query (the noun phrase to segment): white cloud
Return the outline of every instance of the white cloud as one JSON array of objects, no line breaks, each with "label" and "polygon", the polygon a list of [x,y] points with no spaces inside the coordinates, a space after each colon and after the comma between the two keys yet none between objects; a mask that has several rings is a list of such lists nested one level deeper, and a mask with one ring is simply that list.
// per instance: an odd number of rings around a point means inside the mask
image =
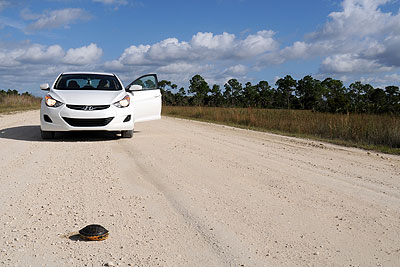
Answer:
[{"label": "white cloud", "polygon": [[102,3],[108,5],[127,5],[128,3],[128,1],[124,0],[92,0],[93,2],[97,2]]},{"label": "white cloud", "polygon": [[169,38],[150,46],[146,52],[148,53],[144,55],[150,62],[165,61],[173,61],[194,58],[193,50],[191,52],[191,46],[186,42],[180,42],[175,38]]},{"label": "white cloud", "polygon": [[333,12],[329,15],[329,19],[321,29],[306,36],[306,41],[296,41],[290,46],[285,47],[277,52],[268,53],[260,57],[258,67],[276,64],[281,64],[289,60],[302,59],[308,59],[314,57],[321,56],[325,57],[320,66],[320,72],[327,74],[336,73],[370,73],[388,71],[400,66],[400,52],[398,48],[400,45],[400,13],[394,14],[387,12],[383,12],[379,7],[390,2],[390,0],[344,0],[341,5],[343,10],[337,12]]},{"label": "white cloud", "polygon": [[209,65],[193,64],[188,63],[184,62],[177,62],[179,63],[174,63],[163,66],[157,68],[157,72],[165,74],[188,73],[191,74],[207,71],[210,67]]},{"label": "white cloud", "polygon": [[365,56],[371,57],[375,57],[380,63],[385,65],[390,66],[400,67],[400,34],[396,36],[392,35],[386,38],[381,45],[380,49],[376,51],[376,53],[375,54],[367,55]]},{"label": "white cloud", "polygon": [[17,61],[16,58],[22,55],[24,52],[23,50],[17,49],[9,51],[10,50],[3,50],[3,48],[1,52],[0,50],[0,69],[2,68],[6,69],[7,68],[14,67],[20,65],[20,62]]},{"label": "white cloud", "polygon": [[78,66],[81,65],[96,64],[102,55],[102,49],[96,46],[96,44],[92,43],[90,45],[76,48],[71,48],[66,51],[59,45],[45,46],[37,44],[23,43],[14,48],[6,47],[7,46],[0,47],[0,68],[13,67],[17,67],[22,66],[28,69],[31,67],[40,69],[44,66],[65,65],[74,65]]},{"label": "white cloud", "polygon": [[68,64],[75,65],[84,65],[94,63],[98,61],[101,57],[103,52],[101,48],[99,48],[96,44],[92,43],[90,45],[81,47],[79,48],[70,48],[67,52],[63,60],[63,62]]},{"label": "white cloud", "polygon": [[65,53],[61,46],[57,45],[53,45],[48,47],[45,47],[41,45],[34,44],[26,50],[21,55],[16,58],[19,62],[28,63],[41,63],[46,64],[54,62],[56,62],[62,58],[64,57]]},{"label": "white cloud", "polygon": [[250,35],[243,40],[239,41],[236,47],[236,53],[235,53],[238,57],[245,58],[253,57],[259,55],[263,54],[266,52],[273,51],[278,48],[278,43],[273,38],[275,33],[272,31],[267,31],[265,30],[257,32],[258,33],[254,35]]},{"label": "white cloud", "polygon": [[393,74],[389,74],[381,76],[375,76],[365,77],[361,77],[360,80],[363,83],[372,83],[376,85],[376,87],[383,88],[390,85],[398,85],[400,81],[400,74],[396,73],[391,73]]},{"label": "white cloud", "polygon": [[382,88],[386,86],[391,85],[397,84],[397,86],[400,82],[400,74],[398,73],[395,73],[391,74],[385,75],[382,77],[378,77],[375,82],[375,83],[379,83],[381,84],[380,87],[382,87]]},{"label": "white cloud", "polygon": [[[98,71],[102,67],[98,62],[101,50],[96,44],[65,50],[59,45],[46,46],[38,44],[33,44],[26,40],[25,42],[11,43],[0,42],[0,89],[6,89],[10,88],[17,89],[21,91],[29,91],[34,93],[40,95],[39,84],[46,82],[51,83],[60,72],[71,71],[80,71],[84,70],[91,71]],[[82,53],[87,55],[82,57]]]},{"label": "white cloud", "polygon": [[[146,65],[152,63],[145,58],[146,54],[150,48],[152,46],[148,45],[141,45],[137,46],[133,45],[124,50],[123,54],[120,56],[119,60],[114,61],[114,65],[115,65],[117,61],[120,65],[128,64],[126,65]],[[106,64],[108,64],[107,61]]]},{"label": "white cloud", "polygon": [[36,20],[28,26],[28,30],[34,30],[49,29],[63,27],[67,27],[71,24],[76,22],[79,20],[87,20],[91,18],[91,15],[82,9],[78,8],[65,8],[67,9],[55,10],[51,11],[41,15],[32,14],[28,10],[20,12],[22,17],[28,20]]},{"label": "white cloud", "polygon": [[261,57],[261,65],[281,64],[288,60],[294,59],[305,58],[309,57],[311,53],[311,45],[304,42],[298,41],[297,41],[291,46],[289,46],[282,49],[278,52],[277,52],[266,54]]},{"label": "white cloud", "polygon": [[391,71],[393,68],[385,66],[379,63],[375,60],[370,60],[363,58],[358,57],[352,54],[344,54],[338,55],[330,56],[323,60],[321,67],[321,72],[324,73],[334,74],[339,73],[373,73],[378,72]]},{"label": "white cloud", "polygon": [[219,35],[214,35],[213,33],[209,32],[198,32],[197,34],[193,36],[191,41],[191,45],[196,48],[202,48],[211,49],[224,50],[232,48],[235,39],[235,35],[224,32],[223,34]]},{"label": "white cloud", "polygon": [[111,60],[113,61],[108,61],[104,63],[104,68],[107,70],[118,71],[122,71],[126,68],[125,67],[119,60]]},{"label": "white cloud", "polygon": [[396,22],[393,20],[398,20],[398,16],[393,16],[389,13],[383,13],[378,7],[391,1],[389,0],[344,0],[342,3],[343,10],[339,12],[333,12],[329,15],[330,21],[328,21],[320,31],[312,33],[309,37],[317,39],[340,39],[344,40],[350,37],[358,37],[362,38],[368,35],[382,34],[390,32],[395,26]]},{"label": "white cloud", "polygon": [[138,45],[133,45],[125,49],[118,60],[106,62],[105,65],[110,68],[114,67],[119,68],[123,65],[150,66],[152,65],[163,66],[174,63],[193,63],[233,60],[250,60],[257,56],[277,48],[277,42],[273,39],[274,32],[270,31],[260,31],[255,34],[247,36],[245,39],[237,40],[234,34],[224,33],[215,35],[209,32],[204,33],[200,32],[194,35],[190,41],[180,41],[175,38],[168,38],[159,42],[154,44]]},{"label": "white cloud", "polygon": [[247,74],[247,67],[241,64],[237,64],[239,65],[236,65],[226,68],[223,72],[224,75],[237,76],[243,76]]},{"label": "white cloud", "polygon": [[273,37],[275,33],[272,31],[268,31],[264,30],[252,35],[248,35],[244,40],[237,40],[235,35],[224,32],[223,34],[218,35],[208,32],[204,33],[200,32],[193,36],[190,42],[193,52],[197,53],[201,58],[201,54],[204,54],[210,58],[226,58],[247,59],[262,54],[266,52],[275,50],[279,45]]},{"label": "white cloud", "polygon": [[244,78],[247,73],[248,69],[246,65],[249,61],[253,61],[259,56],[276,49],[278,45],[275,39],[273,31],[261,31],[239,39],[233,34],[228,33],[216,34],[209,32],[197,32],[189,41],[182,41],[175,38],[168,38],[153,44],[145,44],[133,45],[125,49],[118,59],[116,59],[104,62],[103,67],[106,71],[116,71],[121,74],[122,79],[132,78],[136,74],[148,72],[156,72],[167,77],[177,83],[186,84],[194,74],[200,74],[207,78],[210,82],[225,82],[229,77]]}]

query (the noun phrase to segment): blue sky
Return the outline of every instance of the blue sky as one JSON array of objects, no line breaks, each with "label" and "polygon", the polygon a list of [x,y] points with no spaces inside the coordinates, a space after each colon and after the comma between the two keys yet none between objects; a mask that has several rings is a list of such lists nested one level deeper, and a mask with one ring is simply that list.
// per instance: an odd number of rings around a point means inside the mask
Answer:
[{"label": "blue sky", "polygon": [[0,89],[16,89],[40,94],[38,87],[40,83],[53,81],[61,71],[104,71],[117,73],[126,84],[143,73],[157,73],[160,79],[166,79],[185,87],[193,75],[200,74],[211,84],[216,83],[222,85],[230,78],[236,78],[243,83],[266,80],[273,85],[277,78],[290,74],[297,80],[308,74],[320,79],[332,77],[348,83],[358,80],[378,86],[400,85],[400,20],[398,0],[354,0],[262,1],[240,0],[172,1],[106,0],[58,0],[24,1],[0,0]]}]

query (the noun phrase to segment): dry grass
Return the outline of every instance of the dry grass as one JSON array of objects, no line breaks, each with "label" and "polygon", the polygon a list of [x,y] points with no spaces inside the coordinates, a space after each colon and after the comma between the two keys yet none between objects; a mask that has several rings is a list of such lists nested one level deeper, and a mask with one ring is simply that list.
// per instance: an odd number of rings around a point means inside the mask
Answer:
[{"label": "dry grass", "polygon": [[222,108],[200,107],[179,107],[165,106],[163,109],[163,114],[172,116],[213,122],[258,130],[269,131],[293,136],[306,137],[328,141],[341,144],[382,151],[396,154],[400,154],[400,116],[396,115],[344,114],[338,114],[322,113],[300,110],[257,109],[247,108]]},{"label": "dry grass", "polygon": [[8,95],[0,97],[0,113],[4,113],[16,111],[27,110],[37,109],[40,108],[40,104],[41,98],[34,97],[29,95]]}]

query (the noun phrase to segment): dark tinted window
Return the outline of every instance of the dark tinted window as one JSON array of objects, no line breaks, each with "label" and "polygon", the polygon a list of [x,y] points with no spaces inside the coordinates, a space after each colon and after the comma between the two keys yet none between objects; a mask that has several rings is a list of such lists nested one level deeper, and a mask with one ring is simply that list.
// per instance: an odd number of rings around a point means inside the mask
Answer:
[{"label": "dark tinted window", "polygon": [[143,89],[143,90],[150,89],[157,89],[157,81],[155,76],[153,75],[147,75],[138,79],[131,83],[134,85],[141,85]]},{"label": "dark tinted window", "polygon": [[57,82],[56,81],[55,89],[66,90],[108,90],[113,91],[122,89],[121,85],[115,76],[106,75],[86,74],[64,74],[66,75],[61,75]]}]

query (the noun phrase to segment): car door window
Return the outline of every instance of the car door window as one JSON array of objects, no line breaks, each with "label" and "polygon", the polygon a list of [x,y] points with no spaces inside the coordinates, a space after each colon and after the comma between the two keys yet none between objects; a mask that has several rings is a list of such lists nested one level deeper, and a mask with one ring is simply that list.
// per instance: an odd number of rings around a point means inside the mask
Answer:
[{"label": "car door window", "polygon": [[143,90],[146,90],[157,89],[158,85],[158,83],[156,75],[152,75],[146,75],[139,78],[133,82],[132,83],[131,85],[141,85]]}]

